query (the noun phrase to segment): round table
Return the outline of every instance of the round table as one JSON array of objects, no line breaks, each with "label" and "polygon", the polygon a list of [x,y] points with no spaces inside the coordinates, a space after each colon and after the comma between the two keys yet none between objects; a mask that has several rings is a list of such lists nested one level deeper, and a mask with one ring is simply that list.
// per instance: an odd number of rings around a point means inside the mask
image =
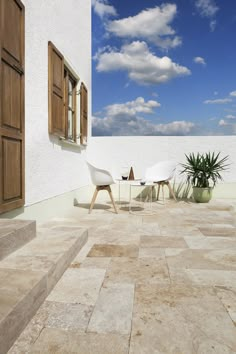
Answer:
[{"label": "round table", "polygon": [[[155,213],[152,208],[153,196],[153,189],[155,188],[156,184],[151,182],[145,183],[145,185],[143,185],[139,182],[132,181],[132,183],[130,183],[130,193],[129,208],[129,212],[130,214],[143,215],[151,215],[155,214]],[[133,205],[132,198],[132,191],[135,189],[141,190],[136,198],[136,206]],[[141,209],[140,211],[131,209],[137,208]],[[139,206],[141,205],[142,207]]]}]

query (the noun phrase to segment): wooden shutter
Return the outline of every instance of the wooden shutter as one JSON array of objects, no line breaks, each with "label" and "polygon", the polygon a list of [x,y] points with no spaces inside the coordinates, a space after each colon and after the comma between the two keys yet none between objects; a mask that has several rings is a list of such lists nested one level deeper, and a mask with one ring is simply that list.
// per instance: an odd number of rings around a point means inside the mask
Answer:
[{"label": "wooden shutter", "polygon": [[25,35],[24,30],[24,7],[20,0],[0,0],[0,101],[0,212],[8,211],[24,205],[24,111],[24,39]]},{"label": "wooden shutter", "polygon": [[48,43],[49,65],[48,63],[49,69],[49,81],[48,85],[49,91],[49,133],[65,137],[65,130],[66,132],[64,105],[64,58],[62,54],[58,50],[51,42]]},{"label": "wooden shutter", "polygon": [[88,98],[87,89],[84,83],[81,83],[80,90],[80,130],[81,135],[80,136],[80,140],[81,144],[85,144],[87,141],[88,122]]}]

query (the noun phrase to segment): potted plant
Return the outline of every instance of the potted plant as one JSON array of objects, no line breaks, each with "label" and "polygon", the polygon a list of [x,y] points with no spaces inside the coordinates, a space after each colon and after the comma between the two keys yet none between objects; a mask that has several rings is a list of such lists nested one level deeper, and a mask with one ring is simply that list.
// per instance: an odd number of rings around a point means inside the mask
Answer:
[{"label": "potted plant", "polygon": [[210,152],[208,153],[198,154],[191,153],[188,155],[185,154],[187,161],[185,164],[180,164],[183,168],[180,174],[187,174],[187,182],[191,184],[193,189],[193,197],[196,202],[207,203],[212,197],[212,191],[218,180],[222,180],[221,172],[228,169],[229,164],[227,164],[228,156],[221,158],[220,153]]}]

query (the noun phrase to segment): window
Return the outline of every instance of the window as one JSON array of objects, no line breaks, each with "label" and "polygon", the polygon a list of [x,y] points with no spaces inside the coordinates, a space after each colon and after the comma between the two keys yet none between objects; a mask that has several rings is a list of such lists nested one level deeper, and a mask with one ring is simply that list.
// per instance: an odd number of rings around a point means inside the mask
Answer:
[{"label": "window", "polygon": [[[81,83],[79,90],[78,85],[79,79],[75,73],[69,67],[65,62],[64,57],[56,47],[49,41],[48,47],[49,53],[49,133],[59,136],[59,137],[75,143],[79,140],[81,144],[87,144],[87,138],[88,111],[87,106],[87,89],[84,83]],[[78,94],[80,97],[80,107],[76,104]],[[78,118],[78,110],[80,110],[80,115]]]},{"label": "window", "polygon": [[76,142],[76,91],[77,81],[72,75],[68,68],[65,67],[64,72],[64,94],[65,100],[64,104],[65,110],[64,109],[65,119],[65,138],[72,141]]}]

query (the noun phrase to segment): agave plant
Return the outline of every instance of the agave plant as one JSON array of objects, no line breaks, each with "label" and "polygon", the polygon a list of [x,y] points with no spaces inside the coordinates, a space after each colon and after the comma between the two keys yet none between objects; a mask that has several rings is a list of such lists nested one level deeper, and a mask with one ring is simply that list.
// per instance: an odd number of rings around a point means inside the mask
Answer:
[{"label": "agave plant", "polygon": [[221,172],[227,170],[229,165],[227,162],[229,157],[228,155],[222,158],[220,157],[220,153],[214,153],[209,152],[204,154],[196,153],[198,154],[191,153],[188,155],[185,154],[187,161],[187,163],[181,165],[184,169],[180,172],[187,174],[187,181],[191,183],[193,187],[203,188],[207,188],[211,186],[214,187],[218,180],[222,180]]}]

